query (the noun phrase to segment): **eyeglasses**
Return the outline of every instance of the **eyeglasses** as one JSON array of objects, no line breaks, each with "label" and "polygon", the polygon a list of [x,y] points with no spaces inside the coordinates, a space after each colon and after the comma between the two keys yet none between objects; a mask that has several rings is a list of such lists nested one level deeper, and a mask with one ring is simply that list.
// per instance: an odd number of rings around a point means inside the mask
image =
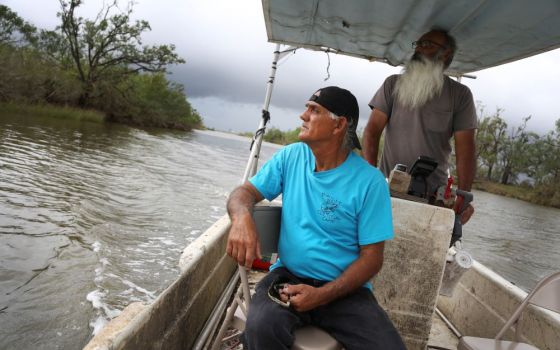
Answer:
[{"label": "eyeglasses", "polygon": [[412,42],[412,48],[415,49],[418,47],[423,48],[431,48],[436,46],[445,49],[449,48],[448,47],[444,45],[439,44],[430,40],[424,39],[422,40],[420,40]]}]

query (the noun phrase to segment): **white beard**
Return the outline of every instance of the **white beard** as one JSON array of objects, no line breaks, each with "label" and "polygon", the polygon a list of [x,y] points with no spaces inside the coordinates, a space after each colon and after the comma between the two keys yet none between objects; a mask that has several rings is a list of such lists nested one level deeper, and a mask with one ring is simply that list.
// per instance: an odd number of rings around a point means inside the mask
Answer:
[{"label": "white beard", "polygon": [[402,74],[397,80],[395,88],[395,94],[398,103],[410,109],[415,109],[421,107],[432,98],[440,94],[444,83],[444,74],[443,76],[444,64],[439,60],[433,61],[422,56],[419,60],[413,59],[407,63]]}]

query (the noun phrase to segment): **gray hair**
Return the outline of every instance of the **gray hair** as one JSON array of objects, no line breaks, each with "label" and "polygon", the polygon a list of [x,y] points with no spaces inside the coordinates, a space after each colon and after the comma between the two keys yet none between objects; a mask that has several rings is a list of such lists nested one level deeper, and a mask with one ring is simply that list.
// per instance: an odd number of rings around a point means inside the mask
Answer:
[{"label": "gray hair", "polygon": [[[354,147],[354,145],[350,132],[350,125],[351,121],[350,120],[346,118],[348,123],[347,126],[343,139],[342,146],[343,147],[348,151],[352,151]],[[339,116],[329,111],[328,110],[330,118],[334,120],[337,120],[341,118],[345,118],[346,117]]]}]

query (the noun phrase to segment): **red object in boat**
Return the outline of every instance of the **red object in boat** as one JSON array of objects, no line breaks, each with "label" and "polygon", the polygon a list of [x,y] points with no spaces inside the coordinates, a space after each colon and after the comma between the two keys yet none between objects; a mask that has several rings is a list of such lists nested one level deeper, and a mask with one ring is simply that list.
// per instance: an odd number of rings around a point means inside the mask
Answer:
[{"label": "red object in boat", "polygon": [[444,196],[443,194],[444,199],[449,199],[451,194],[451,189],[453,182],[453,177],[449,175],[447,185],[445,189]]},{"label": "red object in boat", "polygon": [[253,269],[260,270],[268,271],[270,266],[273,265],[269,262],[267,262],[260,259],[255,259],[253,262],[252,267]]}]

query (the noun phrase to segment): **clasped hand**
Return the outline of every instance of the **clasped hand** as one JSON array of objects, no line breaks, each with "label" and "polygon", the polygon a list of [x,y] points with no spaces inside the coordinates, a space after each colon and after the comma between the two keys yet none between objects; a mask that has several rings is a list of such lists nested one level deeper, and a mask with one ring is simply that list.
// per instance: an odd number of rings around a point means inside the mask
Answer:
[{"label": "clasped hand", "polygon": [[311,310],[319,306],[324,304],[323,299],[323,294],[320,289],[304,284],[298,284],[294,285],[286,284],[279,292],[280,297],[283,302],[290,302],[290,306],[298,312],[303,312]]},{"label": "clasped hand", "polygon": [[242,217],[232,219],[232,224],[229,233],[226,251],[228,255],[237,261],[239,265],[249,268],[252,266],[253,261],[257,258],[261,259],[260,244],[254,221],[251,215],[248,213],[245,215],[240,216]]}]

